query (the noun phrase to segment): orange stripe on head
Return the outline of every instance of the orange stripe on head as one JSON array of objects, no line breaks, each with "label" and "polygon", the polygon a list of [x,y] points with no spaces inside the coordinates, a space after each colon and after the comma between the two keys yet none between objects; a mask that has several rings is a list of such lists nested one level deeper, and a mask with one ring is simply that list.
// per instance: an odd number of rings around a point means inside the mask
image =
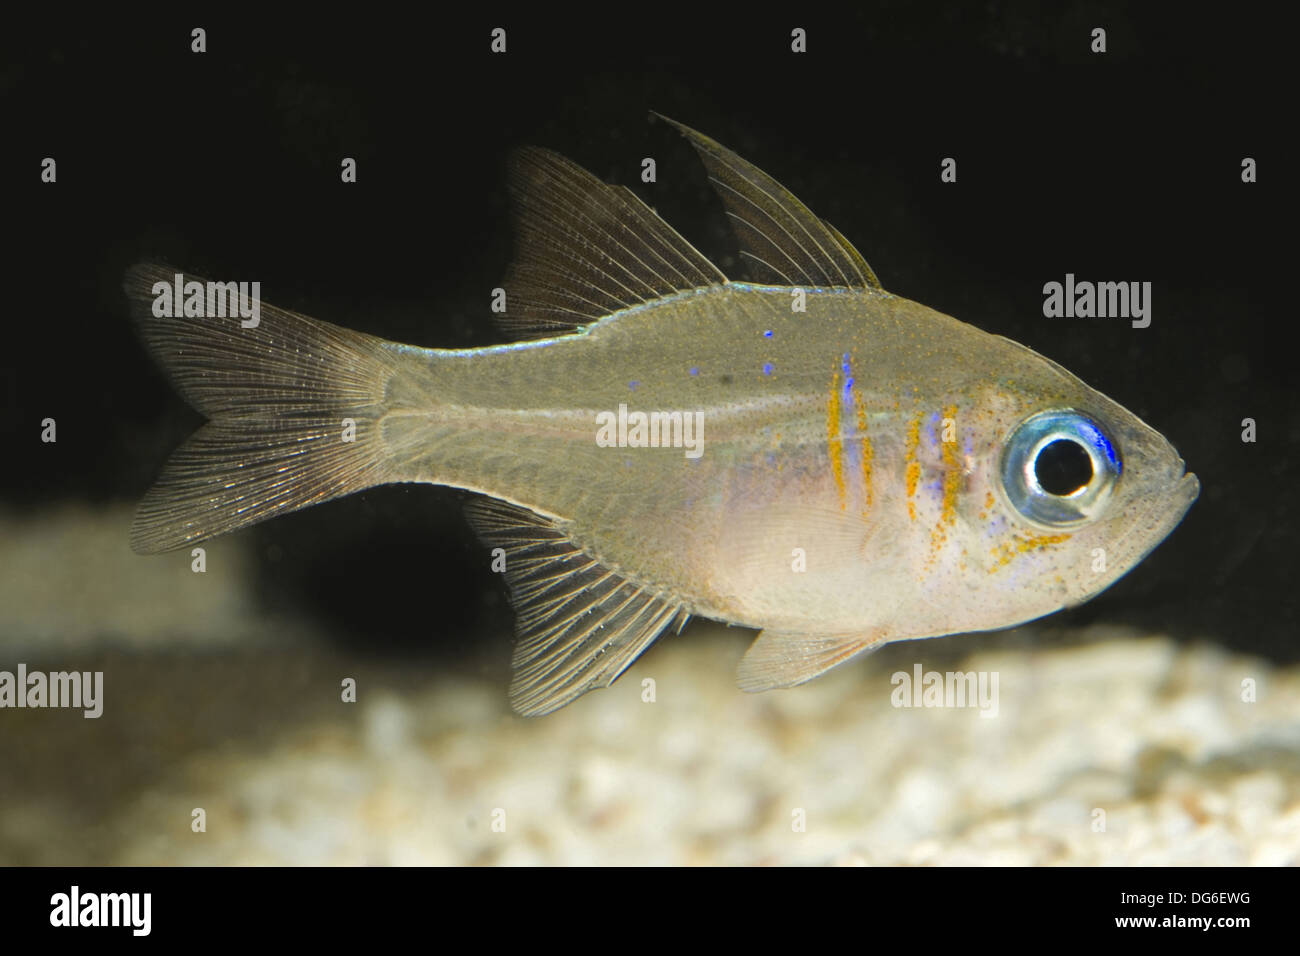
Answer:
[{"label": "orange stripe on head", "polygon": [[920,478],[921,469],[917,457],[917,451],[919,446],[921,417],[919,414],[909,425],[905,448],[906,471],[905,476],[909,516],[911,520],[916,520],[916,511],[914,498]]},{"label": "orange stripe on head", "polygon": [[[934,564],[947,540],[944,524],[951,525],[955,523],[957,501],[964,477],[963,466],[957,454],[956,406],[948,406],[943,409],[938,435],[943,468],[942,495],[939,515],[931,534],[931,550],[928,563]],[[949,422],[953,430],[953,441],[946,440]]]},{"label": "orange stripe on head", "polygon": [[847,497],[844,476],[844,457],[843,440],[841,435],[839,386],[840,374],[838,368],[833,373],[827,404],[827,417],[828,451],[832,473],[838,493],[842,511],[847,508]]},{"label": "orange stripe on head", "polygon": [[1071,533],[1047,534],[1023,533],[1015,533],[1011,540],[1003,543],[991,549],[990,554],[994,560],[988,571],[993,573],[1007,564],[1018,555],[1043,550],[1057,544],[1063,543],[1071,539]]},{"label": "orange stripe on head", "polygon": [[864,517],[871,507],[873,499],[872,478],[872,472],[874,452],[867,430],[868,423],[865,402],[861,390],[856,390],[854,394],[857,424],[860,437],[861,461],[864,495],[862,512]]}]

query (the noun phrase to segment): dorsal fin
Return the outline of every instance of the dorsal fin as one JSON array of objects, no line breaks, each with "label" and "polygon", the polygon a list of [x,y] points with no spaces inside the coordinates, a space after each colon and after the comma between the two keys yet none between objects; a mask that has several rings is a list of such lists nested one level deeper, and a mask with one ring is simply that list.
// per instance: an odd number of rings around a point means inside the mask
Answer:
[{"label": "dorsal fin", "polygon": [[654,113],[682,133],[703,158],[709,177],[730,216],[742,256],[749,262],[756,280],[786,285],[882,289],[879,280],[861,255],[832,225],[820,219],[773,178],[712,139],[680,123]]},{"label": "dorsal fin", "polygon": [[505,573],[517,619],[517,642],[513,659],[514,676],[510,693],[512,707],[523,716],[537,716],[556,710],[592,689],[607,687],[670,625],[679,633],[690,617],[681,604],[634,584],[605,567],[572,542],[557,523],[530,510],[490,498],[480,498],[467,504],[467,515],[478,534],[488,545],[505,549]]},{"label": "dorsal fin", "polygon": [[727,282],[722,273],[627,188],[608,185],[574,163],[549,150],[530,147],[513,154],[508,179],[516,215],[516,257],[506,281],[506,311],[498,318],[503,328],[517,337],[532,338],[570,333],[613,312],[681,291]]}]

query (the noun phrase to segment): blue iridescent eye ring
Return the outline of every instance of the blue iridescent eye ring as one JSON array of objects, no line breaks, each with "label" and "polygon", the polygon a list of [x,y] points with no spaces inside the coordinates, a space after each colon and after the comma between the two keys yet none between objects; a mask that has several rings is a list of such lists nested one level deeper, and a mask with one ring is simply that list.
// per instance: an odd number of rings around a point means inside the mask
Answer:
[{"label": "blue iridescent eye ring", "polygon": [[[1030,521],[1051,528],[1061,528],[1088,523],[1101,514],[1123,469],[1121,456],[1114,442],[1095,418],[1074,409],[1056,409],[1038,413],[1023,421],[1006,440],[1001,457],[1000,473],[1005,496],[1018,513]],[[1075,479],[1061,483],[1043,479],[1062,458],[1068,461],[1068,471]]]}]

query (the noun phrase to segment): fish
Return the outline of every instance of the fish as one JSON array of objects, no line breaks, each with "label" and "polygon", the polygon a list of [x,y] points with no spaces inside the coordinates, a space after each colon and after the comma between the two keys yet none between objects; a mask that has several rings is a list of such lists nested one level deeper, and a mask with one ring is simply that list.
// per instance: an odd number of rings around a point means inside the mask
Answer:
[{"label": "fish", "polygon": [[[461,350],[394,343],[263,303],[256,322],[214,315],[202,280],[160,263],[130,267],[123,284],[142,340],[182,396],[208,421],[176,450],[139,506],[130,537],[135,552],[154,553],[185,547],[281,514],[388,483],[431,483],[472,492],[465,512],[505,580],[517,621],[509,702],[521,716],[544,715],[614,681],[660,636],[698,616],[759,631],[737,667],[737,685],[751,692],[799,685],[886,643],[1008,628],[1087,601],[1132,569],[1179,524],[1200,490],[1167,438],[1055,362],[1011,340],[888,292],[854,245],[771,177],[715,141],[683,124],[652,113],[685,137],[703,164],[732,226],[745,277],[730,279],[627,187],[608,184],[552,150],[524,146],[507,165],[516,241],[499,320],[509,343]],[[186,294],[185,308],[158,307],[169,286]]]}]

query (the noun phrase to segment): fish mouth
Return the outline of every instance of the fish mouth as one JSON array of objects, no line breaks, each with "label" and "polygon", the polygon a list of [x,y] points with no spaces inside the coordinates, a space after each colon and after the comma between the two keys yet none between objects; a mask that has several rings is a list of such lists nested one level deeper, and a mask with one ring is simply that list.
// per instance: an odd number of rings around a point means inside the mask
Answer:
[{"label": "fish mouth", "polygon": [[1146,514],[1146,521],[1139,524],[1138,528],[1144,527],[1149,541],[1133,565],[1139,563],[1167,538],[1179,524],[1199,495],[1201,483],[1195,474],[1186,472],[1181,458],[1177,464],[1165,494],[1154,498]]},{"label": "fish mouth", "polygon": [[1186,472],[1185,463],[1180,457],[1172,469],[1170,488],[1170,501],[1183,504],[1178,513],[1180,517],[1199,496],[1200,484],[1198,477],[1193,473]]},{"label": "fish mouth", "polygon": [[1177,525],[1199,496],[1200,484],[1197,474],[1186,472],[1184,460],[1178,458],[1175,465],[1170,469],[1171,475],[1166,494],[1153,505],[1150,513],[1154,516],[1164,512],[1157,522],[1162,526],[1161,540]]},{"label": "fish mouth", "polygon": [[1141,518],[1119,537],[1114,546],[1121,554],[1130,540],[1139,537],[1145,540],[1140,552],[1127,562],[1121,575],[1139,564],[1166,539],[1179,524],[1199,495],[1201,485],[1195,473],[1187,473],[1182,459],[1176,459],[1176,463],[1170,469],[1169,481],[1163,486],[1166,490],[1161,494],[1151,496],[1149,506],[1144,509]]}]

